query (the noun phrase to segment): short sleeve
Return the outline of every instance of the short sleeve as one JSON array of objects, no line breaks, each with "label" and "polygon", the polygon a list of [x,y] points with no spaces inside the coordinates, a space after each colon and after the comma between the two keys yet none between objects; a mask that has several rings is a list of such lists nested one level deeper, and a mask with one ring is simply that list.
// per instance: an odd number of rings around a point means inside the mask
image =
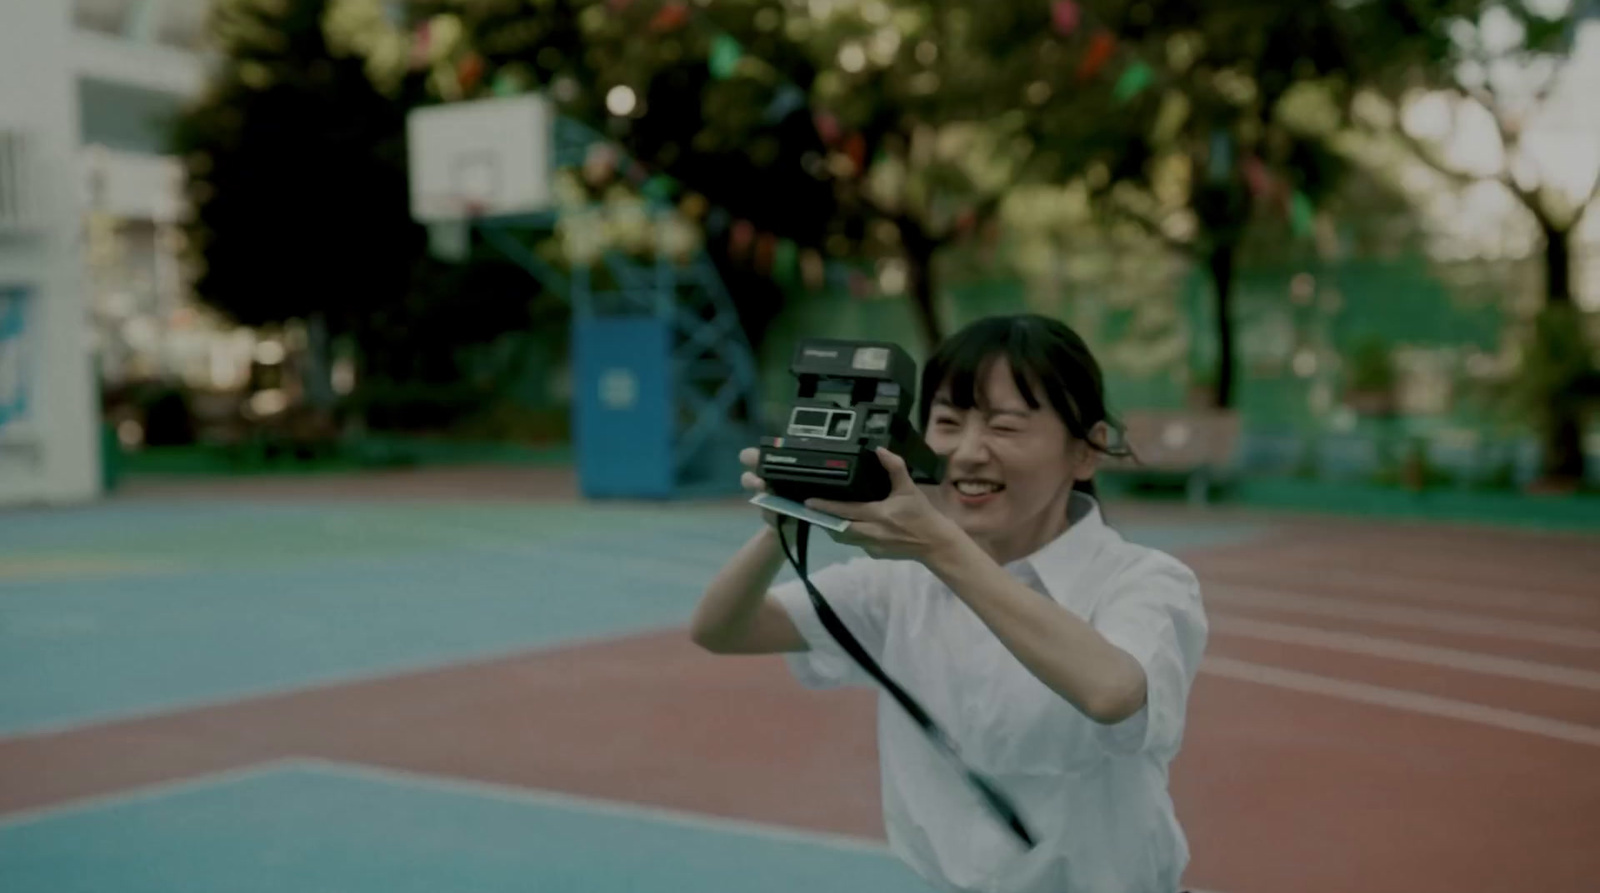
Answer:
[{"label": "short sleeve", "polygon": [[1209,633],[1198,580],[1189,568],[1169,556],[1160,555],[1129,572],[1115,586],[1112,594],[1094,615],[1093,626],[1111,643],[1134,657],[1146,672],[1147,703],[1137,714],[1118,724],[1102,727],[1104,743],[1114,752],[1129,753],[1144,751],[1175,753],[1182,741],[1188,696],[1197,673]]},{"label": "short sleeve", "polygon": [[[826,567],[810,574],[811,582],[871,657],[881,662],[887,632],[889,601],[887,589],[890,562],[863,557]],[[821,689],[847,686],[870,685],[874,682],[840,646],[824,626],[802,582],[796,579],[772,588],[771,594],[782,606],[808,646],[808,650],[784,655],[789,667],[799,681],[808,688]]]}]

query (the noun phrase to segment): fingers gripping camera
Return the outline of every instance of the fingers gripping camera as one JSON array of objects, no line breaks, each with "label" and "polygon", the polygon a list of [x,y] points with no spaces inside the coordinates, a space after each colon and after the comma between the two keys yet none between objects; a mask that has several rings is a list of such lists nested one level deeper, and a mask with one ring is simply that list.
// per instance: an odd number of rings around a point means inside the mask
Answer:
[{"label": "fingers gripping camera", "polygon": [[798,380],[798,395],[783,420],[782,432],[761,439],[759,473],[772,493],[798,502],[813,497],[852,502],[872,502],[886,498],[891,490],[890,478],[873,451],[883,446],[903,458],[915,482],[935,485],[943,479],[945,461],[931,451],[912,423],[916,374],[916,363],[900,346],[887,342],[808,339],[798,344],[790,371]]}]

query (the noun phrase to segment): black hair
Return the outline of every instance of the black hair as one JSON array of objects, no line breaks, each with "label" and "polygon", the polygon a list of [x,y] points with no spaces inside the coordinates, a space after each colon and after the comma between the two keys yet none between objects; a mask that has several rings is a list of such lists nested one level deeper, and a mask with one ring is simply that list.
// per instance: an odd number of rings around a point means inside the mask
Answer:
[{"label": "black hair", "polygon": [[[1121,428],[1107,411],[1102,370],[1084,340],[1063,322],[1034,313],[983,318],[968,325],[942,342],[924,365],[919,392],[919,425],[926,432],[935,397],[947,387],[946,398],[958,409],[982,408],[987,399],[980,386],[994,363],[1003,357],[1008,363],[1017,389],[1030,408],[1037,409],[1042,405],[1036,391],[1042,389],[1044,398],[1063,421],[1069,433],[1101,453],[1118,457],[1128,454],[1120,446],[1098,442],[1089,435],[1095,426],[1104,421],[1116,432]],[[1074,490],[1097,496],[1093,479],[1075,482]]]}]

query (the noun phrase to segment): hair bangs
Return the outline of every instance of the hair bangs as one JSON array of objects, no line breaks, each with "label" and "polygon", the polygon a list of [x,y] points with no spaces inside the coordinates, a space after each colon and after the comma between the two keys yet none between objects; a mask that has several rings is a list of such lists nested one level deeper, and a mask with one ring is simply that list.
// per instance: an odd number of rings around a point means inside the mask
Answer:
[{"label": "hair bangs", "polygon": [[989,399],[982,386],[997,361],[1005,359],[1017,390],[1031,409],[1040,409],[1046,402],[1057,411],[1074,437],[1086,437],[1090,425],[1085,423],[1072,383],[1066,379],[1075,372],[1062,362],[1061,333],[1049,329],[1032,316],[990,317],[970,325],[945,342],[925,367],[920,395],[921,423],[926,428],[935,398],[941,396],[958,409],[989,411]]}]

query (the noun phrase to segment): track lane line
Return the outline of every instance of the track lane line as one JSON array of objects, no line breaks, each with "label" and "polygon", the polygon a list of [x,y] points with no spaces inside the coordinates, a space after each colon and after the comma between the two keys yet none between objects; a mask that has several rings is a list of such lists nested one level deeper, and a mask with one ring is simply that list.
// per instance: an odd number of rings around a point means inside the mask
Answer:
[{"label": "track lane line", "polygon": [[1418,644],[1401,640],[1354,633],[1332,631],[1213,612],[1209,618],[1212,631],[1282,644],[1299,645],[1341,652],[1403,661],[1481,674],[1578,688],[1600,692],[1600,672],[1585,670],[1463,650]]},{"label": "track lane line", "polygon": [[1280,591],[1260,587],[1214,584],[1204,587],[1204,598],[1209,603],[1225,606],[1281,610],[1311,615],[1377,622],[1439,632],[1517,640],[1578,649],[1600,650],[1600,632],[1547,623],[1506,619],[1425,608],[1371,603],[1354,603],[1338,598]]},{"label": "track lane line", "polygon": [[1209,675],[1395,709],[1410,713],[1451,719],[1600,748],[1600,728],[1425,694],[1324,676],[1223,657],[1207,657],[1199,670]]}]

